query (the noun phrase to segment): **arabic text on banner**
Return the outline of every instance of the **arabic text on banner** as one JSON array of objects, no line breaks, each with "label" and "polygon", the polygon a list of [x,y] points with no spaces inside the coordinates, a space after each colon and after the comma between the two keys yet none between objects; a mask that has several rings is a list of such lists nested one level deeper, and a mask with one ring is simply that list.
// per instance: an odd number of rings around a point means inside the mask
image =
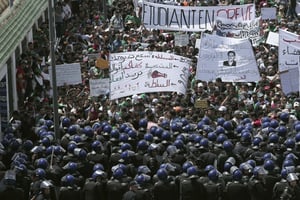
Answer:
[{"label": "arabic text on banner", "polygon": [[95,97],[101,95],[105,95],[109,93],[109,78],[105,78],[103,79],[89,79],[90,89],[90,96]]},{"label": "arabic text on banner", "polygon": [[292,92],[298,92],[299,90],[299,68],[297,67],[293,67],[295,68],[290,68],[290,69],[285,71],[281,73],[280,74],[281,87],[284,94],[286,95]]},{"label": "arabic text on banner", "polygon": [[[56,65],[56,78],[57,86],[70,85],[74,85],[82,83],[81,70],[80,63],[73,63],[69,64],[66,64]],[[52,82],[52,73],[50,73],[50,79]],[[52,71],[52,67],[50,65],[49,70],[50,71]]]},{"label": "arabic text on banner", "polygon": [[[232,38],[222,37],[215,35],[206,34],[202,34],[198,60],[197,67],[196,76],[197,80],[212,81],[219,77],[224,81],[229,82],[241,82],[258,81],[260,77],[257,65],[250,41],[247,39],[238,39]],[[228,60],[228,54],[229,50],[235,52],[235,66],[227,66],[225,64]]]},{"label": "arabic text on banner", "polygon": [[300,36],[282,29],[279,29],[279,43],[278,56],[279,72],[287,70],[291,68],[298,67],[300,66]]},{"label": "arabic text on banner", "polygon": [[141,52],[136,52],[114,53],[110,55],[110,99],[116,99],[135,94],[153,92],[177,92],[185,95],[189,75],[190,59],[180,56],[163,52],[155,52],[143,51]]},{"label": "arabic text on banner", "polygon": [[256,18],[252,20],[245,20],[239,19],[234,21],[223,17],[217,17],[216,20],[216,34],[220,36],[227,37],[243,39],[244,38],[248,38],[252,41],[252,46],[257,46],[262,41],[263,35],[263,34],[260,29],[260,25],[261,17]]},{"label": "arabic text on banner", "polygon": [[212,30],[214,26],[216,16],[217,17],[222,17],[233,20],[241,19],[244,20],[251,20],[255,19],[255,8],[254,4],[237,5],[223,6],[201,6],[197,7],[191,6],[177,6],[162,4],[148,2],[144,0],[142,13],[143,25],[147,28],[167,30],[199,32],[199,31]]}]

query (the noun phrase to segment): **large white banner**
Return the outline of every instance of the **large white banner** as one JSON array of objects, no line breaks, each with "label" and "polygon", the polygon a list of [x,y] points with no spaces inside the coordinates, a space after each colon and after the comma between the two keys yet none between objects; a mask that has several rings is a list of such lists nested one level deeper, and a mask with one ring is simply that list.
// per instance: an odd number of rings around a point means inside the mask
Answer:
[{"label": "large white banner", "polygon": [[132,52],[116,53],[110,54],[110,99],[115,99],[135,94],[153,92],[176,92],[185,94],[189,75],[190,59],[180,56],[162,52],[140,51],[142,52]]},{"label": "large white banner", "polygon": [[109,78],[106,78],[102,79],[89,79],[90,91],[90,96],[94,96],[95,98],[95,96],[104,95],[108,94],[110,90],[109,87]]},{"label": "large white banner", "polygon": [[279,29],[279,47],[278,51],[279,71],[281,72],[292,68],[297,67],[299,68],[300,64],[300,36],[282,29]]},{"label": "large white banner", "polygon": [[[82,84],[82,80],[80,63],[69,63],[71,64],[66,64],[56,65],[56,80],[57,86]],[[50,66],[49,68],[51,84],[52,84],[52,75],[51,70],[52,72],[52,67]]]},{"label": "large white banner", "polygon": [[217,17],[216,20],[216,34],[220,36],[227,37],[237,38],[242,39],[246,38],[251,40],[252,44],[252,46],[257,46],[262,41],[263,35],[263,34],[260,29],[260,25],[261,17],[256,18],[252,20],[243,20],[241,19],[237,20],[233,20],[235,21],[225,18],[221,17]]},{"label": "large white banner", "polygon": [[236,20],[251,20],[255,19],[255,8],[254,4],[253,4],[222,6],[177,6],[154,3],[143,1],[142,17],[143,21],[143,25],[147,28],[167,30],[196,32],[208,30],[212,30],[213,29],[216,17],[223,17],[227,19]]},{"label": "large white banner", "polygon": [[258,81],[260,77],[255,57],[252,48],[250,41],[247,39],[238,39],[232,38],[222,37],[215,35],[206,34],[202,34],[199,52],[196,75],[197,79],[207,81],[213,81],[217,78],[221,78],[224,82],[241,82]]}]

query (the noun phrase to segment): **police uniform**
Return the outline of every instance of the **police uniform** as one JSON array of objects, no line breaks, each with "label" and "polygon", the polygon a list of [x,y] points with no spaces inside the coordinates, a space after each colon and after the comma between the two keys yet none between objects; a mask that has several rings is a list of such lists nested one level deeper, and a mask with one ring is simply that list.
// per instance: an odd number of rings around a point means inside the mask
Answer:
[{"label": "police uniform", "polygon": [[159,181],[155,182],[153,189],[153,198],[154,200],[171,199],[178,199],[177,190],[177,188],[174,181],[167,181],[157,180]]},{"label": "police uniform", "polygon": [[59,193],[59,200],[81,200],[82,195],[81,190],[81,188],[77,187],[73,187],[67,186],[69,187],[61,187]]}]

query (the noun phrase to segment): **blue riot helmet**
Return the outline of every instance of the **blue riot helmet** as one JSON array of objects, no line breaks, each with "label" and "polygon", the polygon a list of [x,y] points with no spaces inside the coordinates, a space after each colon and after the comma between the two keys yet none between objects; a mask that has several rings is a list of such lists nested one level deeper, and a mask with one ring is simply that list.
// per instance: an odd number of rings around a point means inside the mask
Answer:
[{"label": "blue riot helmet", "polygon": [[95,165],[94,163],[93,170],[93,171],[100,170],[104,171],[104,166],[100,163],[96,163]]},{"label": "blue riot helmet", "polygon": [[149,145],[148,145],[147,141],[143,139],[143,140],[138,141],[137,145],[137,149],[139,150],[143,150],[141,151],[146,150],[147,150]]},{"label": "blue riot helmet", "polygon": [[196,168],[198,167],[192,166],[187,169],[187,173],[190,178],[195,178],[199,177],[199,170]]},{"label": "blue riot helmet", "polygon": [[144,135],[144,139],[149,142],[152,142],[153,140],[153,135],[149,133],[147,133]]},{"label": "blue riot helmet", "polygon": [[161,168],[159,169],[158,169],[156,174],[158,178],[158,179],[163,181],[167,180],[168,176],[168,173],[166,169],[165,168]]},{"label": "blue riot helmet", "polygon": [[140,119],[138,124],[139,128],[147,128],[148,122],[148,120],[144,118],[142,119]]},{"label": "blue riot helmet", "polygon": [[144,174],[139,174],[135,179],[136,182],[140,185],[142,185],[150,181],[151,179],[152,178],[148,175]]},{"label": "blue riot helmet", "polygon": [[226,129],[224,130],[231,131],[233,130],[233,125],[231,121],[229,120],[230,121],[225,121],[223,125],[223,127]]},{"label": "blue riot helmet", "polygon": [[295,138],[287,138],[287,139],[284,143],[286,147],[286,148],[291,149],[293,149],[294,148],[296,143],[294,139]]},{"label": "blue riot helmet", "polygon": [[186,173],[188,168],[194,165],[193,164],[191,161],[187,161],[183,163],[182,168],[183,172],[185,172]]},{"label": "blue riot helmet", "polygon": [[61,178],[62,185],[65,186],[72,186],[70,187],[74,186],[75,182],[75,178],[74,176],[70,174],[67,174]]},{"label": "blue riot helmet", "polygon": [[216,169],[212,169],[208,172],[208,176],[209,180],[213,181],[217,181],[219,177],[219,173]]},{"label": "blue riot helmet", "polygon": [[124,170],[122,168],[118,168],[113,171],[113,176],[115,179],[119,179],[123,177],[124,175]]},{"label": "blue riot helmet", "polygon": [[124,143],[128,142],[128,140],[129,136],[125,133],[121,133],[119,137],[119,141],[121,142],[125,142]]},{"label": "blue riot helmet", "polygon": [[233,143],[229,140],[225,140],[223,143],[223,149],[228,152],[231,152],[233,149],[234,148]]},{"label": "blue riot helmet", "polygon": [[289,119],[289,113],[287,112],[284,112],[280,113],[279,117],[281,121],[285,122],[283,123],[288,123]]},{"label": "blue riot helmet", "polygon": [[63,128],[67,128],[71,125],[71,121],[70,118],[66,117],[64,117],[61,122],[61,124]]},{"label": "blue riot helmet", "polygon": [[94,131],[91,126],[85,126],[82,131],[84,135],[88,136],[86,137],[92,138],[94,135]]},{"label": "blue riot helmet", "polygon": [[276,130],[279,136],[284,137],[285,137],[288,131],[286,126],[280,125],[276,128]]},{"label": "blue riot helmet", "polygon": [[74,162],[69,162],[62,168],[65,170],[67,170],[71,173],[75,172],[78,168],[78,164]]},{"label": "blue riot helmet", "polygon": [[217,135],[215,132],[209,132],[207,136],[208,140],[213,142],[216,141]]},{"label": "blue riot helmet", "polygon": [[237,181],[240,181],[241,180],[243,175],[241,171],[242,170],[237,169],[236,171],[235,169],[232,175],[233,179]]},{"label": "blue riot helmet", "polygon": [[106,135],[104,134],[109,135],[110,134],[113,128],[112,127],[110,124],[107,124],[103,126],[103,134]]},{"label": "blue riot helmet", "polygon": [[36,168],[38,169],[35,169],[34,173],[36,177],[38,177],[40,179],[44,179],[46,175],[46,174],[45,170],[41,168]]},{"label": "blue riot helmet", "polygon": [[208,173],[210,171],[216,168],[212,165],[206,165],[204,171]]},{"label": "blue riot helmet", "polygon": [[270,123],[270,127],[275,128],[277,128],[279,126],[279,122],[275,119],[272,119]]},{"label": "blue riot helmet", "polygon": [[36,168],[38,168],[47,169],[47,168],[49,164],[47,160],[48,159],[42,158],[40,158],[36,160],[35,163]]},{"label": "blue riot helmet", "polygon": [[223,126],[224,122],[226,121],[225,118],[221,117],[220,117],[218,118],[217,119],[217,125],[219,126]]},{"label": "blue riot helmet", "polygon": [[265,170],[266,169],[268,171],[273,171],[275,168],[275,162],[271,159],[266,159],[264,162],[263,166]]}]

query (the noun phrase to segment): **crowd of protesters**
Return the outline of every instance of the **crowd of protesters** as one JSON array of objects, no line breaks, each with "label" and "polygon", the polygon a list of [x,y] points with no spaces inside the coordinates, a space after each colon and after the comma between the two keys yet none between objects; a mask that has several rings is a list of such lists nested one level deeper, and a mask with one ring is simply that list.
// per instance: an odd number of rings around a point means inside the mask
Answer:
[{"label": "crowd of protesters", "polygon": [[[298,93],[284,94],[281,88],[278,66],[278,47],[263,43],[253,48],[261,78],[258,82],[239,83],[225,82],[220,78],[210,82],[195,79],[198,50],[195,46],[196,39],[201,39],[201,33],[189,33],[189,44],[185,46],[174,46],[174,31],[148,30],[142,25],[140,16],[141,8],[141,1],[115,0],[109,7],[98,0],[64,1],[55,2],[56,28],[57,39],[56,50],[56,64],[80,62],[83,84],[58,86],[58,97],[60,124],[60,134],[54,133],[52,90],[49,79],[43,79],[42,84],[35,79],[49,73],[49,38],[47,21],[34,32],[33,41],[28,44],[28,48],[19,58],[17,72],[17,86],[19,110],[14,111],[0,144],[0,199],[52,199],[106,199],[110,200],[125,199],[176,199],[233,200],[242,198],[254,200],[292,200],[300,199],[299,175],[300,153],[300,101]],[[137,94],[115,100],[109,100],[109,94],[93,97],[89,96],[89,80],[95,78],[109,78],[109,69],[97,69],[94,60],[89,59],[88,54],[96,53],[107,61],[110,53],[128,51],[163,51],[191,58],[190,77],[186,94],[170,92],[147,93]],[[177,6],[217,6],[255,3],[258,16],[262,7],[276,7],[278,20],[263,20],[262,30],[265,37],[271,32],[276,32],[281,28],[300,35],[300,28],[294,0],[286,1],[176,1]],[[194,106],[198,100],[205,100],[208,104],[203,107]],[[173,1],[166,2],[173,5]]]}]

